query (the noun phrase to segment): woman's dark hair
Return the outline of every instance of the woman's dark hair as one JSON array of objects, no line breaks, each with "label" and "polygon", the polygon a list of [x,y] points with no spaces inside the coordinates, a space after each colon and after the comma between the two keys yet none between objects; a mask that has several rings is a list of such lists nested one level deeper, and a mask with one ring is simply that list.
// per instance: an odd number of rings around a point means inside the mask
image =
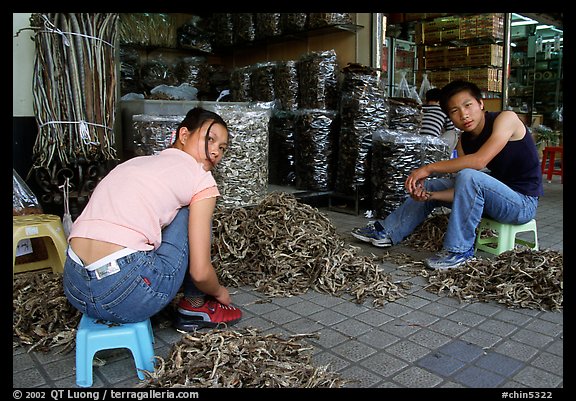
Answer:
[{"label": "woman's dark hair", "polygon": [[447,104],[451,97],[463,91],[468,91],[479,103],[482,99],[482,93],[478,86],[472,82],[461,80],[456,80],[451,82],[444,86],[441,90],[440,101],[440,105],[443,111],[448,115],[448,106]]},{"label": "woman's dark hair", "polygon": [[440,99],[441,90],[438,88],[430,88],[425,94],[425,100],[428,101],[439,101]]},{"label": "woman's dark hair", "polygon": [[176,137],[174,143],[178,140],[179,132],[182,127],[185,127],[191,132],[201,127],[206,121],[213,120],[213,123],[220,124],[228,131],[228,127],[225,121],[216,113],[207,110],[200,107],[196,107],[190,110],[189,110],[184,119],[178,126],[176,132]]}]

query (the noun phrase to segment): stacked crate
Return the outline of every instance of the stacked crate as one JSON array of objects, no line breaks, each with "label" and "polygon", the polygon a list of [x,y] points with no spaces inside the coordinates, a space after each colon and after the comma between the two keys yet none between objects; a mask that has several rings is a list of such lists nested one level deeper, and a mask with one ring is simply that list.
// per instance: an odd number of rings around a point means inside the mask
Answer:
[{"label": "stacked crate", "polygon": [[419,46],[418,56],[421,69],[417,75],[417,81],[421,82],[424,73],[428,73],[428,78],[434,86],[440,87],[456,79],[464,79],[475,83],[484,92],[502,92],[502,86],[503,46],[495,42],[502,40],[504,28],[504,15],[500,13],[460,16],[446,16],[426,21],[422,21],[416,24],[415,33],[416,42]]}]

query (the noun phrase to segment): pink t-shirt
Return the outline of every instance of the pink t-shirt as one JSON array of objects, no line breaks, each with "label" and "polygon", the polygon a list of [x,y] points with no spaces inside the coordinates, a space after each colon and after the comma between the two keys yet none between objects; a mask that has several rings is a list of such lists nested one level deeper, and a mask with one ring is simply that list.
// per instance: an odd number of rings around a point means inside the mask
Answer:
[{"label": "pink t-shirt", "polygon": [[135,157],[117,166],[106,175],[96,187],[88,203],[73,225],[69,237],[84,237],[114,243],[133,249],[145,251],[155,249],[161,244],[161,229],[171,223],[180,208],[202,199],[219,196],[218,188],[211,172],[204,170],[201,164],[184,151],[169,147],[157,155]]}]

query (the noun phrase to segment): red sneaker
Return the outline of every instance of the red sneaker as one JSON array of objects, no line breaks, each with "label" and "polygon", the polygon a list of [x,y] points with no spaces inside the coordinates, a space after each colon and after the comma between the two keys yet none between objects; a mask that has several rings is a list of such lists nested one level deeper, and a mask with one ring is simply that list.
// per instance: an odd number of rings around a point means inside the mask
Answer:
[{"label": "red sneaker", "polygon": [[197,308],[193,307],[184,296],[179,302],[177,310],[178,312],[174,325],[179,330],[187,332],[206,327],[213,328],[220,326],[226,326],[235,324],[241,319],[242,315],[241,310],[231,305],[226,306],[213,299],[208,299],[202,306]]}]

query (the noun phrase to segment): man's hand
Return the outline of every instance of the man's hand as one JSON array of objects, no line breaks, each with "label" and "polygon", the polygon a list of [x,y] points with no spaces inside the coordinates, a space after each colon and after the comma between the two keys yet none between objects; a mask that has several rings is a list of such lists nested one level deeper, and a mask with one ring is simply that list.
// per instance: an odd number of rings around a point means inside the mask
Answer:
[{"label": "man's hand", "polygon": [[416,200],[426,200],[426,191],[424,185],[424,181],[429,175],[425,165],[423,166],[411,172],[411,173],[406,180],[405,184],[405,188],[412,198]]},{"label": "man's hand", "polygon": [[412,193],[410,193],[411,198],[417,201],[426,201],[430,199],[431,193],[427,191],[422,183],[420,182]]}]

